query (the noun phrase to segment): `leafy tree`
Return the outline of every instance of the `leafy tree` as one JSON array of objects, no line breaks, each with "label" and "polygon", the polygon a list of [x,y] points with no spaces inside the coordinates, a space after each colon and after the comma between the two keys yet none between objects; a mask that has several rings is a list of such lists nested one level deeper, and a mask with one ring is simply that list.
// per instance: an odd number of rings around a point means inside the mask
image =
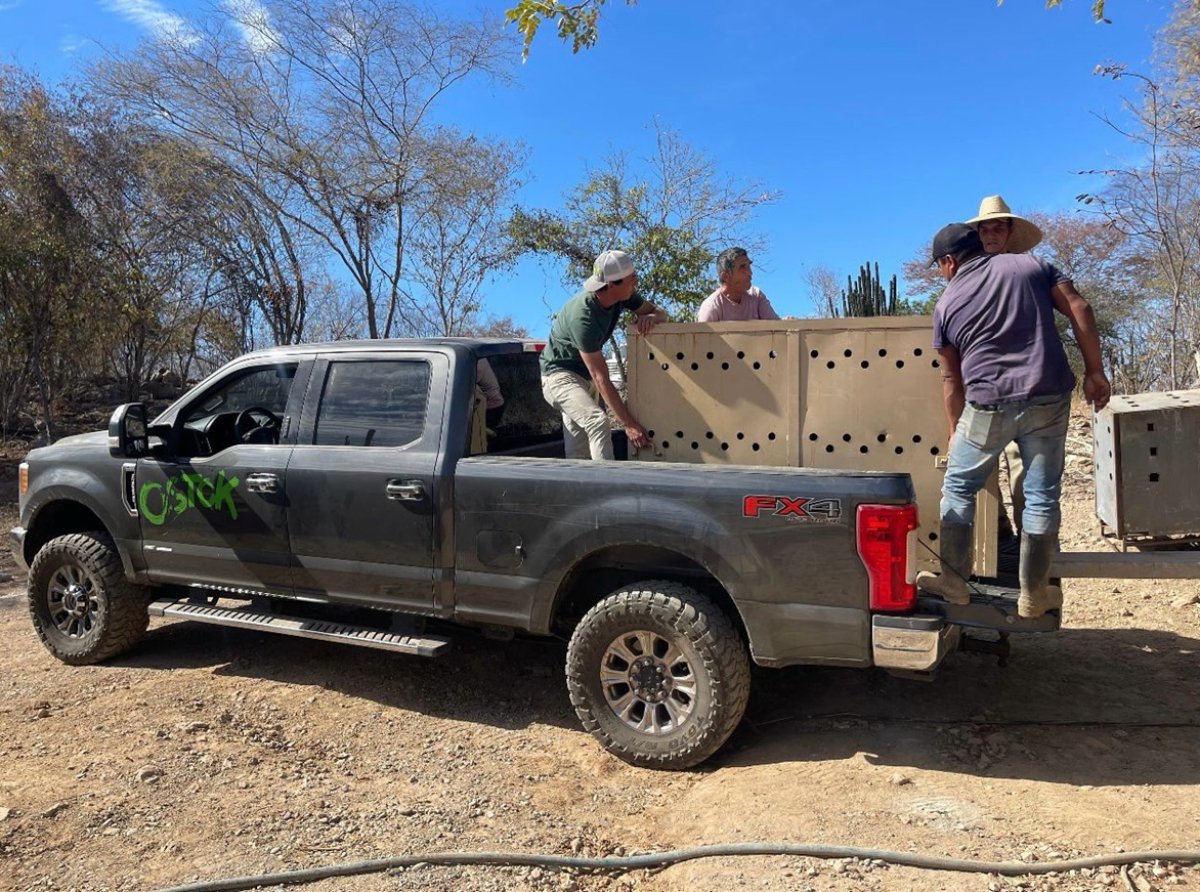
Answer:
[{"label": "leafy tree", "polygon": [[1143,161],[1132,166],[1103,171],[1109,184],[1100,193],[1080,195],[1081,200],[1098,208],[1113,228],[1129,241],[1135,255],[1144,261],[1142,283],[1147,295],[1142,309],[1160,318],[1166,337],[1164,387],[1177,388],[1193,381],[1200,362],[1200,227],[1200,147],[1191,131],[1193,111],[1175,100],[1173,89],[1187,80],[1183,76],[1169,88],[1141,74],[1133,74],[1117,65],[1102,70],[1117,80],[1134,77],[1139,83],[1139,104],[1125,104],[1134,119],[1132,128],[1116,127],[1144,150]]},{"label": "leafy tree", "polygon": [[0,348],[0,432],[12,431],[27,400],[35,392],[47,436],[56,436],[56,401],[78,378],[80,367],[66,358],[78,350],[86,357],[89,306],[96,293],[91,277],[93,244],[88,228],[62,181],[63,158],[70,153],[70,135],[47,90],[34,79],[12,68],[0,69]]},{"label": "leafy tree", "polygon": [[902,274],[906,285],[904,302],[914,315],[930,315],[947,284],[936,266],[930,266],[930,249],[928,240],[917,249],[912,258],[902,264]]},{"label": "leafy tree", "polygon": [[809,292],[810,300],[818,316],[822,318],[834,318],[838,316],[841,296],[841,292],[837,277],[831,268],[823,265],[818,265],[805,270],[805,279]]},{"label": "leafy tree", "polygon": [[[523,37],[523,58],[527,58],[533,40],[544,21],[554,23],[560,40],[571,42],[573,52],[593,47],[598,39],[598,22],[601,10],[608,0],[582,0],[576,3],[565,3],[560,0],[518,0],[514,6],[506,10],[507,23],[515,24],[518,31]],[[1107,0],[1092,0],[1092,15],[1097,22],[1109,22],[1104,13]],[[1046,9],[1061,5],[1064,0],[1046,0]],[[628,5],[635,5],[638,0],[625,0]],[[1001,6],[1005,0],[998,0]]]},{"label": "leafy tree", "polygon": [[[518,0],[515,6],[506,10],[506,22],[516,24],[517,30],[523,35],[523,58],[527,58],[533,40],[544,21],[554,22],[560,39],[571,42],[573,52],[593,47],[598,37],[598,21],[601,9],[608,0],[581,0],[577,3],[564,3],[559,0]],[[626,0],[628,5],[635,5],[638,0]]]},{"label": "leafy tree", "polygon": [[78,407],[89,393],[105,401],[135,399],[156,370],[171,369],[182,381],[244,349],[246,338],[237,337],[237,300],[250,291],[233,287],[245,278],[232,275],[228,247],[238,237],[221,210],[237,188],[176,138],[138,126],[113,107],[77,90],[50,91],[34,77],[15,68],[0,69],[0,356],[0,425],[10,431],[33,401],[39,426],[53,438],[64,409]]},{"label": "leafy tree", "polygon": [[[219,162],[238,187],[246,208],[263,208],[255,250],[270,241],[298,252],[302,242],[316,242],[343,267],[360,292],[368,336],[385,337],[422,330],[427,323],[426,302],[408,262],[410,248],[422,238],[425,257],[447,219],[440,206],[462,199],[445,191],[448,179],[438,175],[447,163],[450,131],[438,132],[430,124],[431,111],[446,92],[471,75],[504,77],[507,40],[488,23],[469,24],[390,0],[264,0],[256,4],[223,5],[184,38],[146,43],[130,55],[101,66],[95,82],[154,124]],[[247,282],[281,305],[300,297],[303,282],[291,264],[276,264],[286,277],[264,275],[271,264],[245,251],[229,260]],[[433,302],[472,301],[473,294],[440,293]],[[459,230],[459,238],[493,237],[489,229]],[[285,314],[285,322],[301,320],[302,307]],[[458,137],[463,155],[472,148]],[[468,253],[478,245],[461,243]]]},{"label": "leafy tree", "polygon": [[512,218],[511,235],[524,250],[553,257],[564,263],[564,283],[574,287],[591,273],[592,261],[604,250],[618,248],[633,255],[638,271],[638,293],[669,311],[677,319],[692,319],[701,302],[715,287],[714,258],[721,249],[739,243],[752,248],[758,240],[739,234],[756,208],[778,198],[755,183],[732,183],[719,174],[713,162],[684,142],[679,136],[655,122],[656,151],[636,172],[623,152],[609,156],[599,170],[589,171],[587,179],[565,198],[564,211],[518,210]]},{"label": "leafy tree", "polygon": [[174,334],[164,323],[192,298],[181,284],[190,265],[189,250],[181,240],[180,217],[165,210],[162,191],[151,172],[158,147],[134,139],[121,125],[118,115],[81,95],[50,92],[33,76],[11,68],[0,71],[0,308],[6,351],[1,424],[11,429],[32,388],[38,396],[40,426],[53,438],[64,405],[87,389],[83,384],[105,378],[113,386],[115,398],[135,398],[149,371],[172,346]]},{"label": "leafy tree", "polygon": [[[1105,14],[1106,0],[1092,0],[1091,10],[1094,20],[1099,23],[1110,23]],[[1046,0],[1046,8],[1049,9],[1061,5],[1064,0]],[[1003,5],[1003,0],[998,0],[999,5]]]},{"label": "leafy tree", "polygon": [[409,249],[411,278],[422,287],[424,299],[413,299],[407,314],[418,335],[458,335],[485,325],[480,290],[490,275],[513,264],[520,250],[507,231],[507,212],[521,183],[520,172],[526,157],[525,150],[499,142],[488,142],[444,128],[433,135],[438,144],[429,148],[430,163],[422,186],[428,190],[423,217],[414,227]]},{"label": "leafy tree", "polygon": [[[1161,335],[1148,339],[1141,323],[1145,321],[1145,295],[1141,285],[1142,261],[1132,252],[1130,242],[1101,215],[1078,212],[1033,213],[1028,216],[1043,232],[1043,241],[1033,252],[1072,277],[1074,285],[1093,307],[1106,365],[1115,385],[1123,392],[1133,392],[1148,389],[1152,382],[1146,375],[1144,348],[1155,339],[1161,341]],[[1072,343],[1073,333],[1066,319],[1056,316],[1060,334],[1066,342]],[[1068,355],[1081,378],[1082,362],[1078,350],[1068,350]]]},{"label": "leafy tree", "polygon": [[457,333],[462,336],[484,338],[508,338],[527,339],[531,337],[529,330],[525,327],[516,323],[511,316],[496,317],[492,315],[475,319],[470,325],[465,326]]}]

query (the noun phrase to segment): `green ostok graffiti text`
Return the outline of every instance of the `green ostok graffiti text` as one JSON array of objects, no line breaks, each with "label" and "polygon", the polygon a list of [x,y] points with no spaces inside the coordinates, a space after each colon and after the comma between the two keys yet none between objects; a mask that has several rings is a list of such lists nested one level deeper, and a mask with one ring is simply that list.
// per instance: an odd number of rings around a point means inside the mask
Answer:
[{"label": "green ostok graffiti text", "polygon": [[166,483],[148,482],[140,486],[138,503],[141,514],[150,524],[163,525],[171,514],[177,516],[187,510],[198,506],[216,511],[227,510],[231,519],[236,520],[238,514],[233,498],[233,493],[240,481],[235,477],[226,478],[222,469],[212,481],[201,474],[189,473],[167,478]]}]

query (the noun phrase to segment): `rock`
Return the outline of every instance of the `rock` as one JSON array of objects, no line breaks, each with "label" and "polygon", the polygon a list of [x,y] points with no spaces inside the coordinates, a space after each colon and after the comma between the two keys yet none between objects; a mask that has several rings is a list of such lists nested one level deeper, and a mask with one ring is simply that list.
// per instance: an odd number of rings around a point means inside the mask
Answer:
[{"label": "rock", "polygon": [[0,821],[6,820],[11,814],[11,809],[4,807],[0,807]]},{"label": "rock", "polygon": [[900,786],[909,785],[913,782],[910,777],[900,773],[896,773],[891,776],[889,780],[892,785]]},{"label": "rock", "polygon": [[206,723],[202,721],[192,721],[185,726],[183,730],[188,733],[199,733],[208,731],[210,726]]},{"label": "rock", "polygon": [[151,765],[141,767],[136,774],[136,779],[140,782],[148,784],[152,784],[157,782],[162,777],[164,773],[160,767]]},{"label": "rock", "polygon": [[53,818],[68,808],[68,804],[64,802],[60,802],[53,805],[42,813],[42,816],[46,818]]},{"label": "rock", "polygon": [[1177,608],[1185,608],[1192,605],[1200,603],[1200,594],[1193,594],[1179,597],[1172,601],[1172,607]]}]

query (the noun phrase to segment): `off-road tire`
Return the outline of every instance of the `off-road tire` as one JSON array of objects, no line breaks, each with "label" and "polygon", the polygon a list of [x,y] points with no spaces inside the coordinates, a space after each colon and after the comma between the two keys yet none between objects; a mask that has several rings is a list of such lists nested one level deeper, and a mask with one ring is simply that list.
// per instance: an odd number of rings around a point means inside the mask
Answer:
[{"label": "off-road tire", "polygon": [[128,651],[142,638],[148,626],[148,589],[127,581],[113,541],[104,531],[65,534],[52,540],[39,550],[29,570],[28,603],[32,622],[43,644],[60,661],[72,665],[85,665],[99,662]]},{"label": "off-road tire", "polygon": [[[744,714],[750,691],[750,671],[746,646],[725,614],[712,601],[684,585],[666,581],[649,581],[619,590],[594,606],[578,624],[569,643],[566,665],[567,686],[572,704],[582,724],[610,753],[636,766],[675,770],[691,768],[713,755],[730,737]],[[631,663],[622,654],[639,657]]]}]

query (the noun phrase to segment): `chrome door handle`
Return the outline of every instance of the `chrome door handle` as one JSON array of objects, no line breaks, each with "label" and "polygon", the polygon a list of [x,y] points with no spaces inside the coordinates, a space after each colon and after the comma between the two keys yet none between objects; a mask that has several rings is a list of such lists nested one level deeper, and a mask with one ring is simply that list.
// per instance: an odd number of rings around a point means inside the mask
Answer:
[{"label": "chrome door handle", "polygon": [[408,481],[392,480],[387,483],[385,490],[387,499],[401,501],[415,501],[423,499],[426,493],[423,483],[419,481]]},{"label": "chrome door handle", "polygon": [[278,476],[272,473],[253,473],[246,476],[246,488],[248,492],[263,493],[274,493],[278,491],[279,485],[279,480]]}]

